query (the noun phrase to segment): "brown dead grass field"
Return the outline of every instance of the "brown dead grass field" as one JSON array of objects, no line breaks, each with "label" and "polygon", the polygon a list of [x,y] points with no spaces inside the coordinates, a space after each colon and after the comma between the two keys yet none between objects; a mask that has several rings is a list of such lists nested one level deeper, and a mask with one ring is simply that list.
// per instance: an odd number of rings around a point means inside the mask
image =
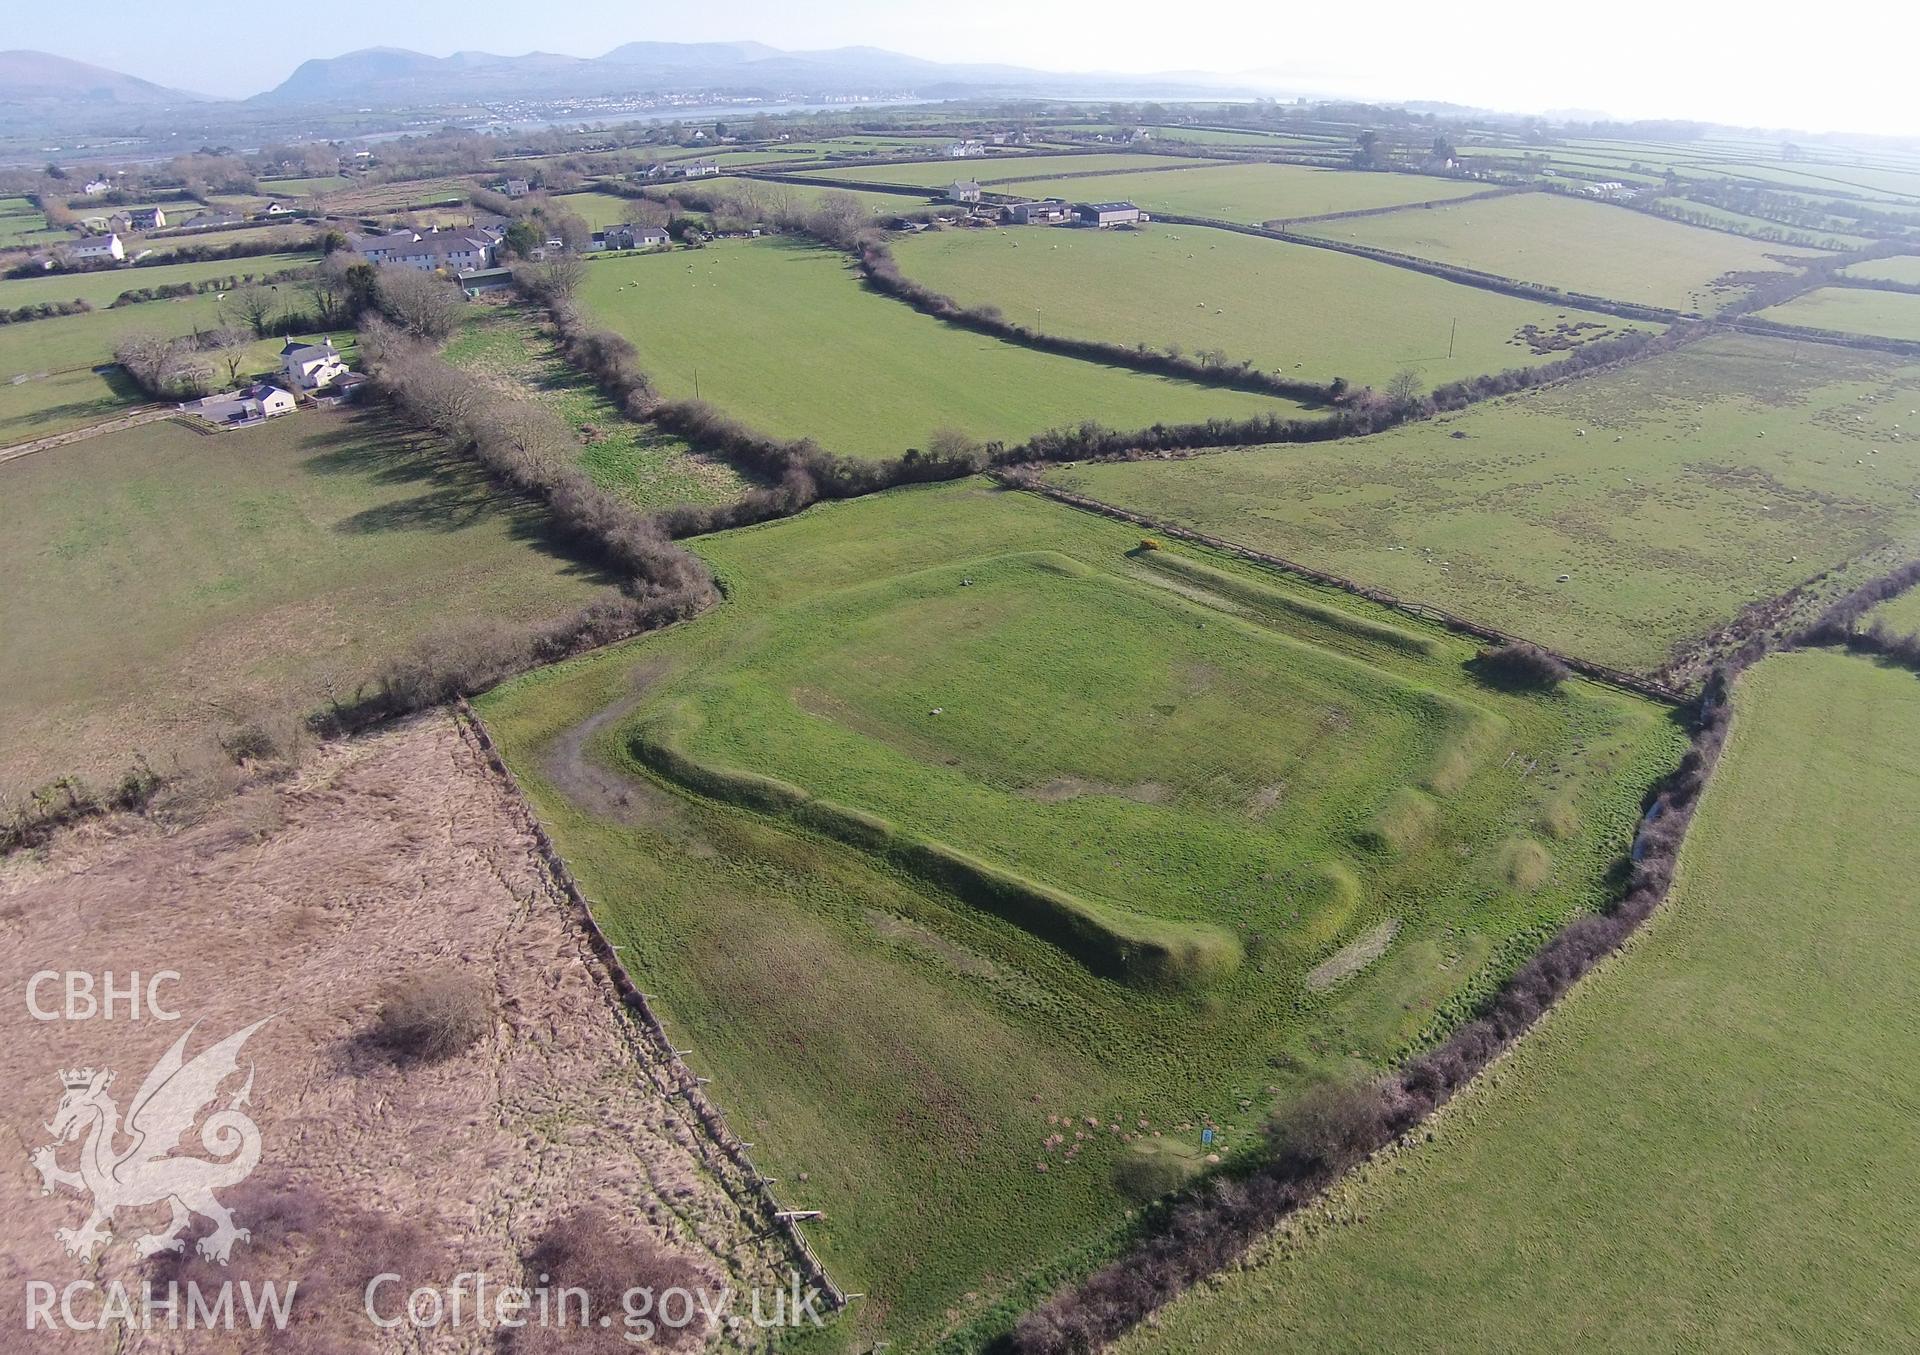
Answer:
[{"label": "brown dead grass field", "polygon": [[[500,1285],[521,1282],[523,1260],[556,1221],[587,1205],[629,1222],[633,1243],[714,1284],[778,1286],[788,1269],[703,1159],[697,1128],[649,1076],[661,1070],[632,1042],[606,979],[590,962],[582,933],[538,858],[526,813],[451,716],[435,712],[366,739],[325,746],[288,782],[242,793],[193,826],[167,831],[145,822],[103,822],[70,831],[44,851],[0,861],[0,951],[9,1038],[0,1059],[0,1105],[10,1185],[0,1220],[0,1328],[22,1332],[26,1280],[136,1283],[166,1261],[136,1260],[133,1240],[166,1222],[165,1206],[123,1211],[106,1246],[85,1264],[65,1254],[55,1230],[80,1225],[88,1201],[67,1189],[45,1196],[30,1160],[63,1093],[57,1070],[82,1065],[116,1071],[112,1092],[124,1113],[146,1072],[194,1021],[187,1057],[269,1015],[240,1055],[264,1149],[251,1179],[221,1191],[239,1226],[252,1229],[224,1270],[203,1261],[174,1264],[185,1278],[301,1281],[287,1335],[148,1332],[33,1333],[34,1350],[157,1352],[224,1350],[493,1351],[498,1332],[474,1325],[425,1333],[375,1331],[360,1310],[366,1278],[388,1269],[443,1288],[457,1271],[479,1271]],[[485,1000],[492,1022],[478,1044],[442,1063],[401,1065],[369,1046],[366,1035],[392,985],[449,968]],[[180,974],[162,996],[185,1017],[177,1022],[35,1021],[25,1013],[27,977],[46,969]],[[180,1151],[202,1155],[200,1133],[188,1131]]]}]

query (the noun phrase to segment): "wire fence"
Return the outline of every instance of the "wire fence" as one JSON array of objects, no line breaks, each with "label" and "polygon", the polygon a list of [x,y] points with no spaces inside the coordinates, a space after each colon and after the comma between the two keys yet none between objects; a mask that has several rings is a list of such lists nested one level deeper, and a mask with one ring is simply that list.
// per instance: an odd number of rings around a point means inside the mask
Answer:
[{"label": "wire fence", "polygon": [[554,883],[568,899],[588,945],[641,1036],[641,1068],[667,1098],[681,1100],[705,1134],[699,1141],[702,1155],[737,1204],[786,1242],[803,1277],[825,1295],[834,1311],[846,1308],[850,1296],[834,1281],[801,1229],[798,1216],[817,1212],[784,1206],[773,1193],[774,1180],[757,1168],[744,1141],[732,1132],[721,1112],[701,1090],[703,1080],[684,1061],[646,995],[639,989],[596,919],[592,905],[542,825],[513,772],[504,761],[480,718],[463,696],[454,705],[459,722],[525,814],[540,858]]}]

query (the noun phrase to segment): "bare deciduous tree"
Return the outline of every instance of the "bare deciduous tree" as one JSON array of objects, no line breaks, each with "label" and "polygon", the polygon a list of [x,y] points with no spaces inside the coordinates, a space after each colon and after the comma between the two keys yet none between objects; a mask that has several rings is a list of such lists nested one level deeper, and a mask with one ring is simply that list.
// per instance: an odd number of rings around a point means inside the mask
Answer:
[{"label": "bare deciduous tree", "polygon": [[1390,406],[1398,413],[1404,413],[1417,406],[1424,397],[1424,384],[1418,373],[1410,368],[1403,368],[1390,379],[1385,389],[1385,395]]},{"label": "bare deciduous tree", "polygon": [[388,266],[379,269],[375,284],[375,299],[382,312],[408,332],[420,338],[438,341],[448,338],[457,326],[466,299],[457,284],[445,276],[405,267]]},{"label": "bare deciduous tree", "polygon": [[211,354],[215,360],[226,367],[229,385],[238,384],[238,369],[245,360],[252,338],[248,331],[232,326],[222,326],[202,336],[201,343],[203,350]]},{"label": "bare deciduous tree", "polygon": [[563,255],[539,262],[519,265],[514,270],[514,277],[517,284],[552,302],[563,302],[572,299],[585,277],[586,263],[579,256]]},{"label": "bare deciduous tree", "polygon": [[281,302],[277,293],[269,287],[253,284],[240,288],[229,294],[221,304],[222,317],[231,317],[234,323],[243,324],[258,338],[266,338],[273,320],[281,311]]}]

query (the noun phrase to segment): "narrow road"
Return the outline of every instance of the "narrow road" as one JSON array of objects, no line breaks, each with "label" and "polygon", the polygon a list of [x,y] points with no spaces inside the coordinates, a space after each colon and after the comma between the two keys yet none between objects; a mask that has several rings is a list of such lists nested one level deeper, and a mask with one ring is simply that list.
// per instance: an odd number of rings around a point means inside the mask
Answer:
[{"label": "narrow road", "polygon": [[32,453],[157,421],[174,415],[177,411],[173,405],[149,405],[138,407],[130,413],[95,424],[0,449],[0,464]]}]

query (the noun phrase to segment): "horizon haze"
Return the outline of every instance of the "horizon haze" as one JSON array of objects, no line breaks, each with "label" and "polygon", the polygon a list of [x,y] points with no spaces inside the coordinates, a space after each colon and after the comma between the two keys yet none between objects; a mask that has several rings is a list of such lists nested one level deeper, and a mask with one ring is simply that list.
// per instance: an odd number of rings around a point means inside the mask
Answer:
[{"label": "horizon haze", "polygon": [[1881,40],[1861,45],[1851,35],[1728,24],[1719,15],[1646,0],[1623,0],[1598,24],[1590,16],[1546,18],[1515,0],[1488,0],[1437,25],[1426,8],[1395,0],[1373,12],[1363,37],[1345,14],[1314,11],[1282,15],[1242,0],[1211,5],[1193,22],[1174,27],[1141,9],[1142,23],[1117,22],[1114,8],[991,0],[934,15],[870,0],[850,0],[807,10],[751,0],[720,13],[665,11],[639,18],[609,0],[588,0],[538,16],[506,5],[430,0],[385,14],[376,29],[275,30],[285,42],[248,45],[244,63],[206,35],[258,25],[257,13],[233,0],[209,0],[195,8],[193,25],[117,0],[82,13],[51,7],[13,15],[8,45],[48,52],[177,89],[224,99],[244,99],[271,91],[305,62],[382,46],[442,57],[461,51],[516,56],[536,51],[591,59],[631,41],[764,43],[791,53],[866,45],[941,63],[991,63],[1051,73],[1181,77],[1276,95],[1451,103],[1500,113],[1682,119],[1813,133],[1920,136],[1920,108],[1911,101],[1904,54],[1920,36],[1920,14],[1887,12],[1877,21]]}]

